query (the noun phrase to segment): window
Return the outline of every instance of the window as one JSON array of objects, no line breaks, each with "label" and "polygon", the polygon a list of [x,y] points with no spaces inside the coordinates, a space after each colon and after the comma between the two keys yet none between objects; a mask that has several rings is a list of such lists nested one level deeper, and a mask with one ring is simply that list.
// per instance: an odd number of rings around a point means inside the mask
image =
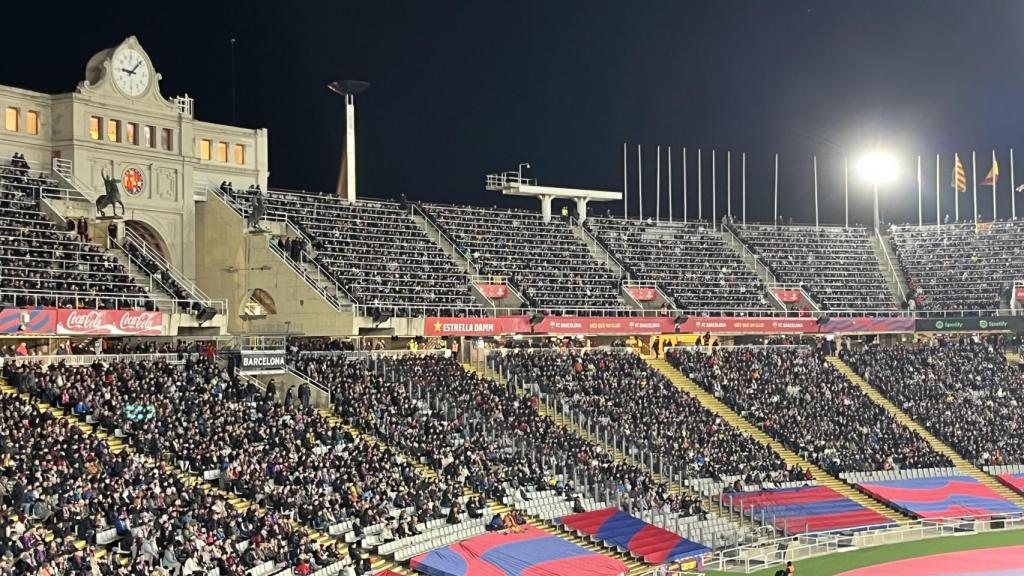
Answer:
[{"label": "window", "polygon": [[121,142],[121,136],[120,132],[121,124],[119,120],[107,119],[107,136],[109,141],[114,142]]},{"label": "window", "polygon": [[217,160],[220,162],[228,162],[227,154],[228,146],[226,142],[217,142]]},{"label": "window", "polygon": [[155,148],[155,127],[147,125],[143,129],[143,140],[146,146],[150,148]]},{"label": "window", "polygon": [[174,134],[173,129],[165,128],[162,131],[162,139],[161,143],[164,150],[170,151],[174,151],[173,139],[174,141]]},{"label": "window", "polygon": [[137,136],[138,132],[138,123],[126,123],[126,141],[134,146],[138,144]]},{"label": "window", "polygon": [[234,157],[236,165],[245,165],[245,146],[241,144],[236,144],[234,147]]},{"label": "window", "polygon": [[208,139],[202,139],[200,142],[200,160],[211,160],[211,151],[212,141]]},{"label": "window", "polygon": [[39,131],[39,113],[36,111],[28,111],[26,117],[26,132],[31,135],[38,135]]},{"label": "window", "polygon": [[90,138],[93,140],[100,140],[100,128],[102,120],[96,116],[90,116],[89,130]]},{"label": "window", "polygon": [[19,129],[19,120],[20,112],[18,108],[12,107],[7,107],[5,115],[5,126],[7,130],[17,132]]}]

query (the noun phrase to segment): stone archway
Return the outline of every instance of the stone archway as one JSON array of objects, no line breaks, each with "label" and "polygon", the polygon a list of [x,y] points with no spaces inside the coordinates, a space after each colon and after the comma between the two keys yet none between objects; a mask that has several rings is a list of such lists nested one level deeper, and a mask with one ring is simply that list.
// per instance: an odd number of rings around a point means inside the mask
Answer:
[{"label": "stone archway", "polygon": [[150,225],[145,222],[138,220],[126,220],[124,224],[126,237],[130,232],[142,241],[150,248],[157,252],[167,262],[173,262],[172,255],[163,237]]},{"label": "stone archway", "polygon": [[242,307],[240,311],[240,317],[247,319],[260,319],[268,316],[277,314],[276,304],[272,296],[266,291],[260,288],[256,288],[248,292],[242,302]]}]

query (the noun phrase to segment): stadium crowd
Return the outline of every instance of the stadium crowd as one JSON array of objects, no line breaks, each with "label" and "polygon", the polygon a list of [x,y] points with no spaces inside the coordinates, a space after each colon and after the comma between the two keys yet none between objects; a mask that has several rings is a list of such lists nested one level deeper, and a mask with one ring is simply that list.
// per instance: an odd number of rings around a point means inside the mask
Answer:
[{"label": "stadium crowd", "polygon": [[872,400],[813,349],[808,347],[749,347],[727,348],[718,347],[710,354],[703,348],[668,350],[666,360],[742,416],[805,458],[833,475],[850,471],[870,471],[941,467],[951,465],[946,457],[934,451],[924,439],[907,428]]},{"label": "stadium crowd", "polygon": [[849,365],[905,412],[967,459],[978,465],[1024,464],[1024,383],[1020,369],[1009,364],[1000,349],[988,343],[965,339],[939,338],[919,346],[871,346],[841,353]]}]

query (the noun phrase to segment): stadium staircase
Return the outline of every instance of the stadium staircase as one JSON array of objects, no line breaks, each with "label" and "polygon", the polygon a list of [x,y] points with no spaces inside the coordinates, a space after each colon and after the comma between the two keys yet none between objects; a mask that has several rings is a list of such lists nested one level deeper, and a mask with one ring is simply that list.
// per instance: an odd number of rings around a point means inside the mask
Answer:
[{"label": "stadium staircase", "polygon": [[704,406],[738,429],[748,434],[757,441],[767,445],[780,455],[787,465],[798,465],[805,470],[810,470],[819,484],[827,487],[868,509],[890,518],[903,525],[911,519],[867,496],[845,482],[833,477],[817,466],[807,461],[778,441],[772,438],[695,383],[665,360],[645,357],[647,363],[668,378],[674,386],[699,400]]},{"label": "stadium staircase", "polygon": [[[118,454],[125,450],[132,450],[119,438],[108,434],[72,416],[66,414],[61,410],[42,402],[38,402],[27,393],[20,393],[4,380],[0,378],[0,393],[11,396],[17,396],[34,405],[41,412],[48,412],[56,418],[65,420],[86,433],[95,433],[98,438],[105,439],[111,452]],[[152,463],[153,467],[159,467],[164,473],[175,476],[187,486],[198,486],[208,494],[224,498],[232,507],[239,511],[244,511],[250,506],[251,502],[214,486],[199,476],[182,471],[171,465],[146,459],[146,463]],[[335,539],[318,531],[302,526],[311,538],[323,546],[335,543]],[[381,557],[371,557],[371,564],[374,572],[390,567]],[[97,547],[96,558],[103,558],[108,552],[104,547]],[[74,545],[80,550],[85,548],[87,544],[84,540],[77,540]],[[391,567],[397,573],[410,576],[414,573]],[[132,559],[127,556],[120,562],[126,567]],[[347,557],[347,546],[342,544],[339,548]],[[48,533],[46,541],[54,539],[52,533]]]},{"label": "stadium staircase", "polygon": [[[592,552],[612,557],[622,561],[629,569],[630,576],[638,576],[650,572],[651,567],[646,566],[629,556],[600,546],[580,537],[574,532],[563,530],[543,520],[527,515],[527,523],[554,536],[567,540]],[[436,471],[413,457],[395,448],[377,437],[365,433],[341,419],[332,408],[318,410],[320,414],[332,424],[340,426],[354,437],[397,454],[410,463],[424,477],[428,479],[436,478]],[[492,514],[504,515],[511,507],[488,497],[485,502]],[[416,572],[393,561],[387,561],[387,565],[382,567],[404,575],[416,574]],[[479,493],[467,487],[463,495],[477,497]],[[474,371],[470,365],[463,364],[469,371]],[[376,564],[373,569],[378,570]]]},{"label": "stadium staircase", "polygon": [[934,450],[948,457],[956,468],[961,472],[983,484],[1011,502],[1020,506],[1024,506],[1024,497],[1011,490],[996,479],[968,461],[943,442],[933,435],[890,401],[874,387],[868,383],[842,360],[838,357],[830,356],[827,360],[835,367],[850,381],[862,389],[871,400],[892,414],[895,418],[909,429],[917,433],[929,443]]},{"label": "stadium staircase", "polygon": [[592,256],[595,260],[604,264],[610,269],[619,277],[628,280],[631,276],[628,270],[604,244],[598,239],[596,235],[586,228],[579,221],[572,217],[570,217],[569,225],[574,235],[582,242],[586,245]]},{"label": "stadium staircase", "polygon": [[[713,511],[719,516],[729,520],[740,526],[748,526],[754,529],[757,525],[755,520],[747,518],[727,507],[721,507],[719,502],[708,495],[704,495],[692,490],[688,487],[652,469],[646,464],[626,454],[619,448],[612,444],[608,444],[598,437],[574,423],[571,419],[561,414],[553,413],[542,404],[538,404],[537,409],[540,414],[550,418],[559,426],[574,433],[595,445],[603,447],[611,453],[616,462],[624,462],[638,467],[648,472],[654,480],[669,487],[669,493],[680,496],[686,496],[699,499],[706,510]],[[468,371],[477,373],[485,377],[496,381],[504,386],[509,386],[507,379],[488,366],[482,368],[472,364],[462,364]],[[527,394],[521,386],[515,386],[516,393],[521,397]]]},{"label": "stadium staircase", "polygon": [[909,290],[906,280],[900,267],[891,243],[890,237],[877,233],[870,238],[870,243],[875,253],[883,277],[894,301],[901,306],[905,302]]}]

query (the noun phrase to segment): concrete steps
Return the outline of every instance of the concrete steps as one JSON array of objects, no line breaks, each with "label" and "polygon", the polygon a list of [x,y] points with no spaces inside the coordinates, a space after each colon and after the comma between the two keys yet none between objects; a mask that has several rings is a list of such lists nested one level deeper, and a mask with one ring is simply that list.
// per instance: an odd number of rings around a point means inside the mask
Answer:
[{"label": "concrete steps", "polygon": [[958,470],[971,477],[993,490],[999,495],[1020,506],[1024,507],[1024,497],[1011,490],[993,477],[968,461],[914,420],[890,401],[874,387],[869,384],[857,373],[838,357],[829,357],[828,361],[840,371],[846,378],[859,387],[876,403],[891,413],[895,418],[909,429],[915,431],[930,444],[933,449],[949,458]]},{"label": "concrete steps", "polygon": [[[877,234],[870,236],[870,243],[878,260],[880,272],[885,280],[893,300],[899,307],[905,302],[909,289],[902,272],[897,265],[898,261],[888,236],[883,236]],[[891,269],[889,265],[890,261],[894,265]]]},{"label": "concrete steps", "polygon": [[679,389],[698,399],[704,406],[738,429],[748,434],[758,441],[771,447],[788,465],[798,465],[805,470],[810,470],[818,483],[827,487],[867,508],[902,524],[908,522],[910,518],[885,506],[857,490],[848,484],[828,474],[817,466],[805,460],[778,441],[773,439],[695,383],[664,360],[645,358],[648,364],[663,374]]}]

